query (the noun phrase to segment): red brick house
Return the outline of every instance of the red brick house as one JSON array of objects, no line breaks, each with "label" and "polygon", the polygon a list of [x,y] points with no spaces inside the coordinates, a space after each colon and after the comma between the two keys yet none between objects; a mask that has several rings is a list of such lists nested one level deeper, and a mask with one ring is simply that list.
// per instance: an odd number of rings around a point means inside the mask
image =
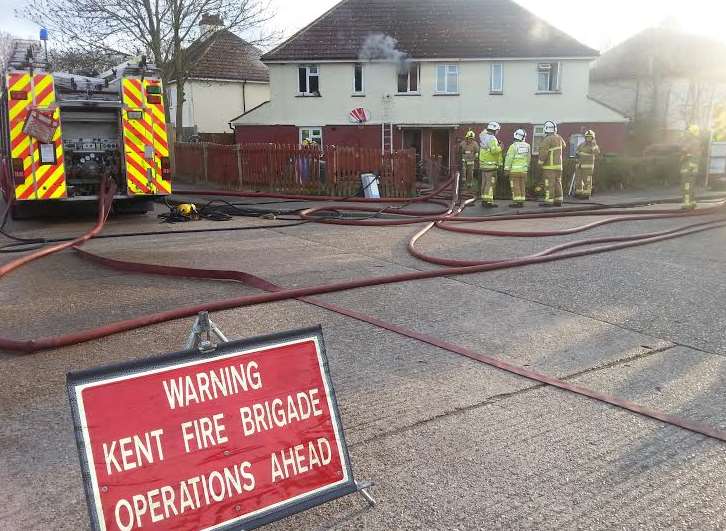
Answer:
[{"label": "red brick house", "polygon": [[599,54],[509,0],[344,0],[261,59],[270,68],[271,100],[230,120],[238,142],[298,143],[309,137],[326,144],[390,148],[414,147],[421,158],[439,160],[448,167],[455,158],[456,144],[470,127],[478,133],[490,119],[503,123],[502,139],[508,144],[516,127],[526,129],[537,147],[545,120],[555,120],[560,124],[560,133],[575,147],[585,129],[596,129],[603,152],[621,152],[626,138],[627,117],[588,97],[590,64]]}]

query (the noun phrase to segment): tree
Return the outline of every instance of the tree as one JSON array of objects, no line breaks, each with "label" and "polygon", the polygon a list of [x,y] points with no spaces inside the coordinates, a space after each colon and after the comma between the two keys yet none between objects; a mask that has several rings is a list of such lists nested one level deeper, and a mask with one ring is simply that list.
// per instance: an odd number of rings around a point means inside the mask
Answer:
[{"label": "tree", "polygon": [[[219,17],[223,24],[219,28],[242,34],[253,44],[268,44],[276,35],[264,32],[264,26],[273,17],[267,0],[30,0],[28,6],[18,11],[18,15],[48,28],[52,35],[57,35],[76,49],[88,49],[110,54],[135,55],[146,52],[161,69],[165,87],[172,79],[176,81],[176,124],[181,128],[183,115],[184,85],[189,71],[200,57],[199,53],[186,53],[192,43],[200,37],[198,29],[203,17],[211,14]],[[205,35],[207,45],[213,41],[215,34]],[[167,120],[170,118],[167,104]]]},{"label": "tree", "polygon": [[97,49],[86,49],[74,47],[59,49],[53,49],[49,50],[49,62],[51,71],[58,71],[67,72],[73,74],[89,76],[96,76],[103,72],[124,61],[126,56]]},{"label": "tree", "polygon": [[12,42],[15,37],[11,34],[5,31],[0,31],[0,72],[4,71],[7,65],[12,49]]}]

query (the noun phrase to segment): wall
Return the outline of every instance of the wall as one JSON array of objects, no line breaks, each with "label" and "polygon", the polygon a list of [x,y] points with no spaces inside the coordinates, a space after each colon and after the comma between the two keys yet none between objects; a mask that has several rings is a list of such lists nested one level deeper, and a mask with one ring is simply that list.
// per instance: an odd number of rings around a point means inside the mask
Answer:
[{"label": "wall", "polygon": [[371,62],[364,64],[364,81],[365,97],[352,96],[353,63],[320,63],[320,97],[297,96],[298,64],[269,64],[272,102],[234,121],[240,124],[285,124],[303,126],[342,125],[348,123],[348,112],[358,106],[370,110],[371,123],[392,122],[398,124],[448,124],[485,123],[491,119],[506,123],[542,123],[551,119],[561,122],[627,122],[623,116],[587,98],[589,81],[589,62],[585,60],[562,61],[561,94],[537,94],[537,61],[503,61],[504,91],[503,95],[490,95],[489,90],[490,63],[482,61],[459,61],[459,95],[434,95],[436,63],[421,63],[420,95],[396,95],[396,67],[391,63]]},{"label": "wall", "polygon": [[[603,153],[623,153],[627,140],[627,123],[596,122],[582,123],[574,123],[560,124],[560,133],[567,142],[571,134],[582,133],[592,128],[598,136],[598,142]],[[358,126],[354,125],[323,126],[323,145],[351,146],[369,148],[381,148],[381,125]],[[276,126],[240,125],[235,127],[235,142],[240,143],[271,143],[296,144],[300,141],[298,127],[286,125]],[[467,131],[471,128],[478,134],[484,129],[486,124],[481,123],[451,128],[450,142],[452,157],[455,157],[457,146],[463,139]],[[499,138],[506,147],[512,142],[513,132],[520,127],[527,131],[528,141],[532,140],[534,125],[526,123],[504,123]],[[431,128],[422,128],[422,153],[424,158],[429,158],[431,151]],[[402,130],[396,127],[394,131],[394,149],[403,148],[403,137]]]},{"label": "wall", "polygon": [[[243,111],[243,101],[247,110],[252,109],[269,99],[270,88],[268,83],[212,81],[190,80],[185,83],[185,101],[183,113],[184,127],[190,127],[196,125],[200,133],[219,133],[230,132],[229,125],[229,120]],[[175,84],[170,84],[170,110],[173,123],[176,119],[176,99]]]}]

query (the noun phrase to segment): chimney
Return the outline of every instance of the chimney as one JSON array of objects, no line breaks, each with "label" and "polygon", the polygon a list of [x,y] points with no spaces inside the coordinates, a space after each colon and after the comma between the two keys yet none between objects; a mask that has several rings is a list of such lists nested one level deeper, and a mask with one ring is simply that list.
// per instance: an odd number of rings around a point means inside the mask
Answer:
[{"label": "chimney", "polygon": [[224,26],[223,20],[219,14],[214,14],[204,13],[201,18],[199,23],[200,33],[200,38],[205,38],[210,35],[214,32],[220,29]]}]

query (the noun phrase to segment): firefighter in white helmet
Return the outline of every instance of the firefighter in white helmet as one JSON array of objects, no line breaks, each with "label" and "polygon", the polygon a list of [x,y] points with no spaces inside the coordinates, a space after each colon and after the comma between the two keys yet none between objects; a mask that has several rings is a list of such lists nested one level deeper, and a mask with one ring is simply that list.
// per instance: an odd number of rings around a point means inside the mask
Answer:
[{"label": "firefighter in white helmet", "polygon": [[460,143],[461,167],[460,184],[462,189],[472,190],[475,184],[474,178],[475,168],[479,153],[480,146],[476,139],[476,135],[473,130],[469,130],[466,134],[464,140]]},{"label": "firefighter in white helmet", "polygon": [[481,195],[482,205],[486,207],[493,207],[497,206],[494,202],[494,197],[498,171],[502,166],[502,148],[496,136],[501,129],[500,123],[490,121],[485,130],[481,132],[480,137],[479,163],[481,175]]},{"label": "firefighter in white helmet", "polygon": [[509,177],[512,193],[513,202],[509,206],[515,208],[523,206],[525,199],[525,194],[526,180],[529,170],[531,155],[531,147],[526,141],[526,132],[522,129],[517,129],[514,134],[514,141],[508,149],[505,159],[504,166],[505,174]]},{"label": "firefighter in white helmet", "polygon": [[600,149],[596,141],[595,131],[589,130],[584,133],[585,141],[577,147],[576,154],[577,162],[575,176],[576,181],[575,196],[581,199],[589,199],[592,194],[592,184],[596,161],[597,158],[600,153]]},{"label": "firefighter in white helmet", "polygon": [[549,121],[544,124],[545,137],[540,144],[538,162],[543,171],[543,176],[545,192],[544,202],[541,206],[561,206],[563,201],[562,175],[563,165],[563,152],[566,144],[560,135],[559,137],[557,125],[554,121]]}]

